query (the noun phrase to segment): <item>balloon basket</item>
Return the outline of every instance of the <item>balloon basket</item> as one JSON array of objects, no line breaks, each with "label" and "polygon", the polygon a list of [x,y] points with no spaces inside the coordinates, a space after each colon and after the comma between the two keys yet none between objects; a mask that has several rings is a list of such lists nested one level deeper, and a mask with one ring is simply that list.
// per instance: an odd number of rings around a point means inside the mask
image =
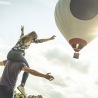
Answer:
[{"label": "balloon basket", "polygon": [[79,53],[77,53],[75,52],[73,56],[73,58],[74,58],[78,59],[79,57]]}]

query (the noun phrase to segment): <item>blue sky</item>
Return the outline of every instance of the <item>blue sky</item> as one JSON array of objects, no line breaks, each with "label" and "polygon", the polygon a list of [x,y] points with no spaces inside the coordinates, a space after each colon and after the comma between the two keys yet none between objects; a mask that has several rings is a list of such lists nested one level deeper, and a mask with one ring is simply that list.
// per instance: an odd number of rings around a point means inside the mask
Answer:
[{"label": "blue sky", "polygon": [[[97,60],[98,56],[97,51],[98,49],[97,44],[98,42],[98,38],[95,39],[80,52],[80,56],[79,60],[73,59],[73,55],[74,51],[73,50],[59,31],[55,23],[54,14],[54,12],[55,6],[58,0],[0,0],[0,60],[6,59],[6,56],[9,50],[14,46],[18,39],[20,34],[20,29],[21,25],[24,25],[24,29],[25,33],[26,34],[32,31],[36,31],[38,35],[38,38],[47,38],[53,35],[56,35],[56,39],[45,43],[39,44],[31,44],[30,48],[26,50],[26,58],[28,61],[31,68],[43,73],[51,72],[51,73],[55,78],[54,80],[50,82],[50,81],[37,77],[30,75],[29,76],[26,86],[25,86],[27,94],[36,94],[34,95],[40,94],[45,98],[98,98],[98,92],[97,94],[98,88],[98,67]],[[18,79],[16,87],[20,84],[22,75],[22,71]],[[0,67],[0,72],[2,73],[4,67]]]}]

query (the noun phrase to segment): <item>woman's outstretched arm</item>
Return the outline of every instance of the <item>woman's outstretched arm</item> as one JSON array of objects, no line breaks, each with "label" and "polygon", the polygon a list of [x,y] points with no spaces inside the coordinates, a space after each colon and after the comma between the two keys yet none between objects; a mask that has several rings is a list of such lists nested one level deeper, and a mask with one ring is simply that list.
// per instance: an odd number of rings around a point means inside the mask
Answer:
[{"label": "woman's outstretched arm", "polygon": [[33,38],[32,43],[41,43],[49,41],[55,39],[56,36],[54,35],[48,38],[40,39],[34,39]]},{"label": "woman's outstretched arm", "polygon": [[21,26],[21,33],[20,37],[21,39],[24,35],[24,26]]}]

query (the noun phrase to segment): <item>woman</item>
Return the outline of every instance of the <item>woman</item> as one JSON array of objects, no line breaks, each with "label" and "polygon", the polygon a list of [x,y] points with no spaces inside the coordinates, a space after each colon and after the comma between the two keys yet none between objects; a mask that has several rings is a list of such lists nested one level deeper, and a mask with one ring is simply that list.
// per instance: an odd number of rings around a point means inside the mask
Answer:
[{"label": "woman", "polygon": [[[47,41],[52,40],[56,37],[55,36],[54,34],[52,37],[45,39],[37,39],[37,35],[35,31],[33,31],[26,35],[24,35],[24,28],[22,25],[21,30],[21,34],[20,38],[16,44],[9,52],[7,56],[8,61],[9,60],[12,60],[20,62],[24,62],[29,68],[29,65],[25,58],[24,57],[26,48],[27,49],[28,49],[31,43],[42,43]],[[25,86],[26,81],[28,77],[28,73],[26,72],[24,72],[23,75],[22,82],[21,80],[21,85],[20,85],[17,87],[19,91],[25,95],[25,92],[23,87]]]}]

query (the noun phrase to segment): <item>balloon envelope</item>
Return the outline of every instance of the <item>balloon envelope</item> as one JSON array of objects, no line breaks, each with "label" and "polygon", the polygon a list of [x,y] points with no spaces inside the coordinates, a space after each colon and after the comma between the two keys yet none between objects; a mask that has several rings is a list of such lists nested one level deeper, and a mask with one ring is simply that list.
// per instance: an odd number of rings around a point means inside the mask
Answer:
[{"label": "balloon envelope", "polygon": [[75,52],[78,52],[85,46],[95,38],[98,34],[98,0],[59,0],[56,5],[55,10],[55,18],[56,24],[58,28],[70,45],[71,45]]}]

